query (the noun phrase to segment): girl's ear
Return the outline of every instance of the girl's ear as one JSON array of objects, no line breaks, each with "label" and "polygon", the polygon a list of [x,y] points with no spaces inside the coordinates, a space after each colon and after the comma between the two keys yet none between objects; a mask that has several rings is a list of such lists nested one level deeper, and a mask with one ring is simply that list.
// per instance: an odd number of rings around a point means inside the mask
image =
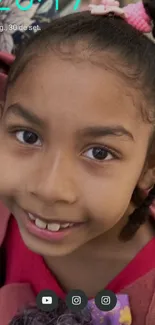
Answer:
[{"label": "girl's ear", "polygon": [[155,136],[154,134],[150,142],[150,146],[148,150],[148,154],[141,174],[137,185],[138,188],[143,191],[147,191],[151,189],[154,186],[155,182]]},{"label": "girl's ear", "polygon": [[148,168],[144,170],[143,171],[138,182],[136,187],[133,193],[132,197],[132,201],[135,205],[137,207],[141,205],[144,200],[147,196],[150,190],[154,186],[155,182],[155,168]]},{"label": "girl's ear", "polygon": [[144,191],[148,191],[149,190],[154,186],[155,182],[155,166],[153,167],[149,169],[149,168],[142,173],[138,183],[137,186],[140,190]]}]

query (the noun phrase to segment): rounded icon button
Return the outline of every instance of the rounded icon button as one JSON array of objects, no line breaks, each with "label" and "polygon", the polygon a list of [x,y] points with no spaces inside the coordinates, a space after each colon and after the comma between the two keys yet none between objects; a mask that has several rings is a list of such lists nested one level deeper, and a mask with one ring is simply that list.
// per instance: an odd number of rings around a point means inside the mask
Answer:
[{"label": "rounded icon button", "polygon": [[72,311],[79,311],[85,308],[87,304],[88,300],[88,299],[84,292],[80,290],[73,290],[71,291],[70,291],[66,297],[66,304],[68,308]]},{"label": "rounded icon button", "polygon": [[98,308],[103,311],[111,311],[116,306],[117,302],[117,298],[116,296],[112,291],[108,290],[104,290],[100,291],[96,296],[95,299],[95,303]]},{"label": "rounded icon button", "polygon": [[58,304],[58,298],[55,293],[54,291],[50,290],[42,290],[42,292],[41,290],[37,296],[36,301],[36,302],[38,309],[42,310],[43,311],[48,311],[46,312],[52,311],[52,310],[57,308]]}]

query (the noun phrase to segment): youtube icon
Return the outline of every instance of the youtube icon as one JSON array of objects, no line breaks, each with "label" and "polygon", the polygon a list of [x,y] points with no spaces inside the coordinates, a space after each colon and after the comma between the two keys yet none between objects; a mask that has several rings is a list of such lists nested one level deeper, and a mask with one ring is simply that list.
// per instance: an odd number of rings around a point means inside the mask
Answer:
[{"label": "youtube icon", "polygon": [[52,304],[52,297],[48,297],[44,296],[43,298],[42,296],[42,304]]},{"label": "youtube icon", "polygon": [[40,291],[40,292],[37,296],[36,301],[38,309],[42,310],[43,311],[47,311],[47,312],[51,311],[56,308],[57,308],[58,304],[58,298],[55,293],[54,291],[50,290],[46,289],[48,290],[44,290]]}]

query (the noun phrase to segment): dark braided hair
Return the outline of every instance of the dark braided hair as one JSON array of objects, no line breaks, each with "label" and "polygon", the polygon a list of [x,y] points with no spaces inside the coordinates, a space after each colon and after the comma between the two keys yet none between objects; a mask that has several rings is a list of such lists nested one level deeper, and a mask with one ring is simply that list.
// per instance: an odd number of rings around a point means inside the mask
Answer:
[{"label": "dark braided hair", "polygon": [[84,308],[82,311],[76,312],[71,312],[66,305],[64,301],[60,300],[57,308],[50,312],[41,311],[35,306],[30,307],[26,309],[25,310],[14,317],[9,324],[10,325],[92,325],[92,319],[91,314],[88,308]]},{"label": "dark braided hair", "polygon": [[[24,46],[19,52],[10,72],[6,92],[21,74],[27,66],[33,62],[37,62],[37,58],[44,58],[45,54],[53,54],[61,57],[62,60],[77,60],[77,62],[84,60],[108,69],[121,76],[130,86],[135,88],[141,95],[143,100],[141,101],[139,95],[139,101],[136,105],[140,112],[141,116],[146,123],[150,123],[155,126],[155,48],[154,42],[128,24],[121,18],[113,15],[101,16],[95,16],[90,14],[90,12],[82,12],[69,15],[53,20],[51,24],[45,29],[34,35]],[[127,224],[121,233],[121,237],[124,241],[130,239],[144,222],[149,218],[149,206],[152,202],[155,196],[155,189],[153,188],[146,199],[143,202],[130,216]],[[155,0],[143,0],[145,9],[153,21],[154,26],[155,16]],[[155,142],[155,132],[152,132],[151,138],[152,146]],[[153,34],[155,37],[155,32],[153,26]]]},{"label": "dark braided hair", "polygon": [[134,211],[131,215],[129,215],[128,223],[125,226],[121,232],[120,237],[122,239],[125,241],[132,238],[139,228],[142,225],[146,222],[150,214],[149,212],[149,208],[155,198],[155,184],[152,189],[150,191],[148,195],[141,205],[136,209]]}]

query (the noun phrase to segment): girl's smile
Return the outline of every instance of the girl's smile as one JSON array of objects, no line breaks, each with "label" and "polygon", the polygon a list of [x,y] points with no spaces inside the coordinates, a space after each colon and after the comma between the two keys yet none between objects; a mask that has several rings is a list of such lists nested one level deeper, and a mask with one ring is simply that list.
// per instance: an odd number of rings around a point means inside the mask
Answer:
[{"label": "girl's smile", "polygon": [[[72,233],[74,234],[75,231],[79,231],[82,226],[85,226],[85,223],[79,222],[73,222],[75,223],[67,222],[59,222],[56,218],[51,218],[51,220],[52,221],[48,221],[35,215],[30,213],[25,214],[25,219],[23,214],[23,221],[28,231],[38,237],[51,241],[57,241],[62,240],[67,236],[68,236]],[[52,220],[56,219],[53,222]]]}]

